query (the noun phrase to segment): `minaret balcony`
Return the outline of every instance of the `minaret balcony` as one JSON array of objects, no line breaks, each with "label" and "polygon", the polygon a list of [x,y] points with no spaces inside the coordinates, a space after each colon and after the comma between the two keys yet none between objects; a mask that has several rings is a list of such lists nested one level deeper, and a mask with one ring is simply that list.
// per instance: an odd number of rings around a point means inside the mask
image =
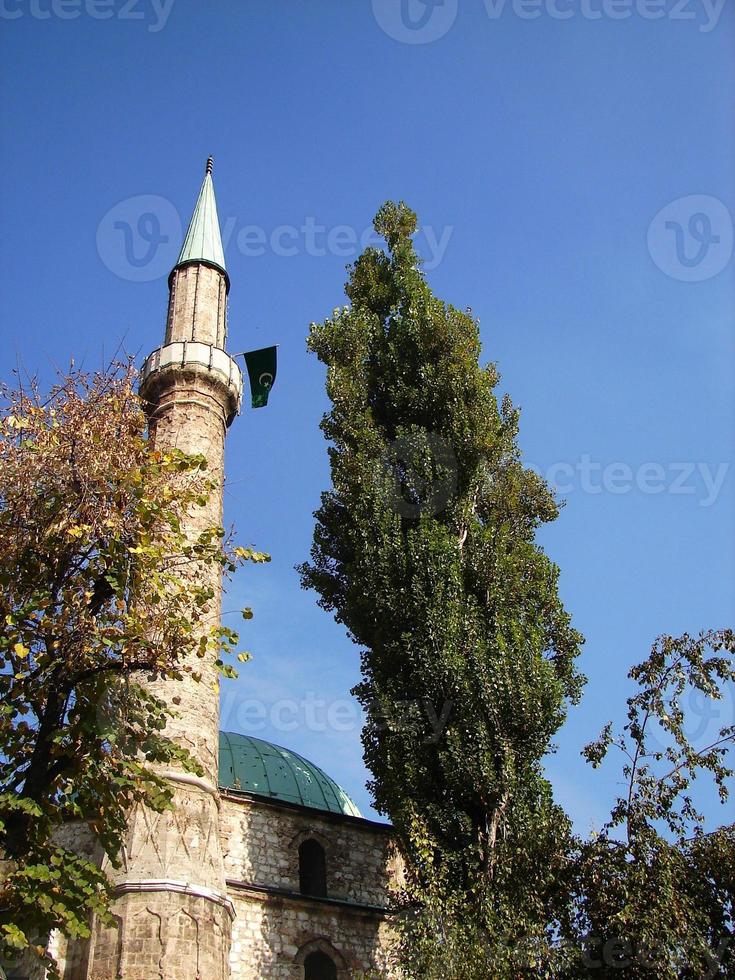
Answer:
[{"label": "minaret balcony", "polygon": [[243,383],[242,372],[236,361],[224,350],[215,346],[195,341],[179,341],[164,345],[154,350],[144,361],[140,374],[140,383],[141,393],[157,380],[161,374],[179,370],[207,375],[219,381],[228,391],[233,407],[232,415],[240,413]]}]

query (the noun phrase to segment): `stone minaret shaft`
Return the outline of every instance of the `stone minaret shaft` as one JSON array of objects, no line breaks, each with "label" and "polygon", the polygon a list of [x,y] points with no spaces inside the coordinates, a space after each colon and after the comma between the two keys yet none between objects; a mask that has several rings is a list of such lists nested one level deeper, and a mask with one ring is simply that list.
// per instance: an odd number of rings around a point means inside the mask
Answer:
[{"label": "stone minaret shaft", "polygon": [[[153,352],[144,364],[141,392],[149,407],[150,436],[157,450],[176,448],[190,454],[201,454],[208,460],[208,475],[218,483],[207,505],[190,514],[188,532],[192,538],[205,528],[221,524],[224,471],[224,448],[226,431],[239,406],[241,379],[239,368],[225,352],[227,296],[230,282],[225,270],[211,174],[210,161],[187,235],[178,261],[169,278],[169,302],[164,346]],[[194,658],[190,667],[201,675],[201,682],[175,684],[177,718],[168,725],[167,732],[182,742],[204,766],[207,782],[217,787],[219,724],[219,697],[215,665]],[[211,625],[220,620],[220,569],[212,568],[208,570],[216,597],[209,611]],[[172,684],[157,685],[157,693],[166,698],[173,696]]]},{"label": "stone minaret shaft", "polygon": [[[219,833],[217,781],[219,732],[219,688],[215,665],[196,658],[192,665],[202,678],[198,682],[186,673],[182,681],[156,682],[153,691],[172,705],[178,716],[167,725],[166,733],[188,749],[205,769],[202,779],[183,772],[167,772],[175,792],[174,809],[162,815],[140,808],[132,814],[120,872],[109,869],[116,884],[116,928],[96,930],[85,975],[92,980],[223,980],[229,975],[228,962],[233,908],[227,897]],[[221,524],[225,432],[239,409],[242,385],[240,369],[225,351],[228,277],[225,267],[212,180],[210,158],[194,212],[179,258],[169,278],[169,303],[164,345],[149,355],[142,369],[141,394],[148,406],[150,435],[157,449],[175,448],[207,457],[209,474],[218,484],[208,503],[190,516],[187,531],[193,538],[205,527]],[[218,622],[221,610],[219,570],[209,570],[215,595],[210,611],[210,622]]]}]

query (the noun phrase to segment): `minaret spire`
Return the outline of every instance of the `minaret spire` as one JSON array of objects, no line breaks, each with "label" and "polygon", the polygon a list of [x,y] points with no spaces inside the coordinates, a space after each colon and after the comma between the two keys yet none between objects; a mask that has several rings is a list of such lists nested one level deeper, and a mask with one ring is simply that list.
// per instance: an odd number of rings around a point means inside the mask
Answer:
[{"label": "minaret spire", "polygon": [[214,189],[212,178],[213,159],[211,155],[207,161],[204,177],[187,232],[178,258],[171,275],[179,268],[192,262],[201,262],[212,266],[224,273],[226,288],[229,292],[229,279],[226,270]]},{"label": "minaret spire", "polygon": [[[210,163],[210,157],[188,229],[178,259],[169,276],[169,305],[165,341],[166,346],[179,342],[205,344],[224,352],[226,347],[227,327],[227,298],[231,281],[226,270]],[[239,376],[239,369],[232,360],[226,357],[228,377]]]}]

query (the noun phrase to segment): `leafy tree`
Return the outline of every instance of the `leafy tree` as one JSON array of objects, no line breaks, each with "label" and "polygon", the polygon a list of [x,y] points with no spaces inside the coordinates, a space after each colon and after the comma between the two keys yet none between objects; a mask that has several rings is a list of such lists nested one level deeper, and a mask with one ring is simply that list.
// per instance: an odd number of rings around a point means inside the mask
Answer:
[{"label": "leafy tree", "polygon": [[518,413],[506,396],[499,406],[494,392],[499,378],[494,365],[480,367],[478,326],[473,317],[435,298],[425,280],[411,242],[417,218],[404,204],[388,203],[379,210],[373,225],[388,243],[386,252],[369,247],[352,266],[346,292],[351,304],[310,330],[308,346],[326,366],[331,409],[321,424],[329,446],[332,489],[321,495],[310,562],[301,567],[303,586],[313,588],[362,649],[362,681],[355,690],[368,715],[362,738],[377,808],[391,818],[408,865],[407,899],[415,908],[405,916],[404,963],[420,977],[451,976],[457,961],[467,963],[470,944],[482,949],[476,976],[487,976],[487,955],[496,963],[495,976],[514,975],[513,952],[521,939],[546,945],[558,895],[554,870],[565,850],[570,825],[552,798],[540,765],[570,701],[577,701],[583,681],[574,666],[581,640],[558,596],[558,570],[533,540],[538,526],[557,517],[557,504],[545,483],[521,463],[517,443]]},{"label": "leafy tree", "polygon": [[87,821],[97,846],[116,863],[131,805],[139,801],[158,811],[170,806],[170,788],[150,765],[176,762],[196,773],[197,763],[162,732],[172,711],[136,678],[181,678],[198,657],[215,659],[224,675],[235,672],[223,657],[233,652],[238,635],[208,620],[212,576],[191,573],[216,567],[229,575],[241,559],[268,560],[265,555],[233,547],[220,527],[207,527],[194,539],[185,534],[184,514],[203,506],[214,487],[203,457],[155,451],[145,437],[145,420],[129,366],[92,376],[73,370],[44,398],[35,385],[4,390],[0,424],[0,846],[5,859],[0,891],[0,925],[6,950],[32,950],[44,957],[44,938],[55,928],[72,937],[88,937],[90,912],[106,917],[110,886],[93,855],[75,853],[64,843],[63,824],[72,819]]},{"label": "leafy tree", "polygon": [[694,694],[708,702],[722,702],[724,686],[735,682],[735,635],[730,629],[677,638],[662,636],[656,641],[647,660],[629,673],[641,689],[628,700],[627,725],[618,736],[608,723],[599,739],[585,748],[586,758],[597,767],[614,747],[626,757],[623,772],[626,790],[613,807],[610,819],[599,834],[577,846],[571,882],[572,919],[565,933],[576,948],[585,950],[567,976],[618,977],[623,968],[625,977],[690,978],[732,976],[735,969],[735,824],[706,832],[705,821],[695,802],[693,782],[700,773],[710,773],[723,804],[728,800],[728,783],[733,774],[726,755],[735,741],[735,725],[723,725],[704,746],[694,745],[687,734],[686,700]]}]

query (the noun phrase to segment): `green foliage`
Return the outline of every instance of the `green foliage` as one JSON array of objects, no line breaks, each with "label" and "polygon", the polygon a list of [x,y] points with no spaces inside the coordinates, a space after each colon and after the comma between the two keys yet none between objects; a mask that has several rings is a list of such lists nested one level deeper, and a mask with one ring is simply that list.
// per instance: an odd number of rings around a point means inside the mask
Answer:
[{"label": "green foliage", "polygon": [[575,947],[588,949],[568,976],[616,976],[624,969],[626,977],[690,978],[731,976],[735,967],[734,899],[735,825],[707,832],[693,795],[693,780],[707,772],[712,778],[723,804],[728,800],[728,783],[733,774],[726,756],[735,741],[735,725],[723,725],[705,745],[693,745],[688,736],[685,697],[694,692],[714,703],[723,700],[723,687],[735,682],[735,634],[729,630],[675,638],[665,635],[656,641],[647,660],[629,672],[641,689],[628,700],[628,723],[618,736],[608,724],[598,740],[583,751],[593,767],[601,764],[612,747],[620,751],[625,759],[623,770],[626,792],[615,801],[609,823],[589,841],[578,841],[570,881],[571,917],[565,932]]},{"label": "green foliage", "polygon": [[[517,444],[518,415],[507,396],[499,406],[494,391],[499,378],[495,366],[479,367],[479,327],[470,315],[434,298],[420,270],[411,240],[417,221],[406,205],[385,204],[376,215],[375,228],[387,240],[387,252],[369,247],[352,267],[346,292],[351,304],[310,330],[309,347],[327,367],[327,392],[333,406],[321,425],[329,446],[332,488],[321,496],[310,563],[301,567],[302,580],[362,647],[363,680],[355,690],[368,715],[363,741],[377,807],[393,820],[408,866],[407,903],[419,897],[422,910],[408,919],[415,934],[431,935],[436,921],[466,949],[470,938],[545,937],[556,899],[553,869],[570,831],[567,820],[553,801],[539,763],[583,683],[574,666],[581,641],[558,597],[558,570],[533,540],[538,526],[557,517],[557,505],[543,480],[522,465]],[[453,975],[441,957],[445,944],[433,943],[437,970],[423,957],[415,976]]]},{"label": "green foliage", "polygon": [[238,635],[209,618],[217,575],[232,573],[241,561],[267,561],[264,554],[233,548],[220,527],[206,527],[191,537],[185,517],[203,508],[216,484],[207,476],[205,459],[176,451],[156,452],[145,437],[146,424],[130,367],[95,376],[72,372],[44,398],[34,386],[2,391],[4,406],[0,420],[0,847],[6,860],[0,887],[0,921],[8,948],[41,950],[50,930],[57,929],[74,938],[87,936],[91,911],[105,917],[110,896],[108,882],[94,854],[78,855],[63,844],[63,828],[71,819],[87,822],[95,846],[116,863],[131,805],[140,801],[158,811],[170,806],[171,790],[151,766],[175,763],[198,773],[197,762],[163,733],[172,710],[136,680],[141,677],[181,679],[201,658],[215,662],[224,676],[235,673],[227,658],[235,651]]}]

